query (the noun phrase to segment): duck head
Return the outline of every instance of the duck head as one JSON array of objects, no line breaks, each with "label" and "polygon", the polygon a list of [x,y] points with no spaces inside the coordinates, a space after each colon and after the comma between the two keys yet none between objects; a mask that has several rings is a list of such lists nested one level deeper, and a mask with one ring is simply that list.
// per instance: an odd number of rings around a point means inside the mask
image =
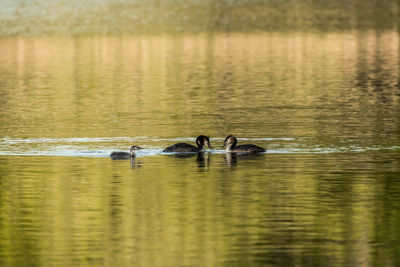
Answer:
[{"label": "duck head", "polygon": [[236,146],[237,142],[237,141],[236,137],[232,135],[228,135],[225,140],[223,146],[220,148],[225,148],[226,146],[226,151],[230,151],[232,148]]},{"label": "duck head", "polygon": [[207,136],[201,135],[197,137],[196,142],[197,145],[200,150],[205,150],[207,145],[211,150],[214,150],[210,143],[209,138]]},{"label": "duck head", "polygon": [[130,149],[130,155],[132,158],[135,157],[135,151],[143,149],[143,148],[139,146],[133,145]]}]

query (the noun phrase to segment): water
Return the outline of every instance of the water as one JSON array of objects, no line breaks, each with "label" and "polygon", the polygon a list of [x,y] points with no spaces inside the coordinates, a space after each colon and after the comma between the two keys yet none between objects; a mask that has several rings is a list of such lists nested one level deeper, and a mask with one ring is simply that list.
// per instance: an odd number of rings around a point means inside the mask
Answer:
[{"label": "water", "polygon": [[[112,36],[48,37],[7,37],[0,40],[0,266],[182,266],[294,266],[396,266],[400,265],[400,166],[399,39],[396,31],[358,30],[311,33],[303,32],[212,33],[153,34]],[[216,152],[199,155],[178,155],[162,153],[162,149],[177,142],[193,143],[198,134],[209,135]],[[239,156],[230,155],[219,149],[228,133],[236,135],[241,143],[252,143],[266,148],[268,152],[257,155]],[[144,146],[134,160],[112,160],[108,156],[112,150],[128,151],[132,144]]]}]

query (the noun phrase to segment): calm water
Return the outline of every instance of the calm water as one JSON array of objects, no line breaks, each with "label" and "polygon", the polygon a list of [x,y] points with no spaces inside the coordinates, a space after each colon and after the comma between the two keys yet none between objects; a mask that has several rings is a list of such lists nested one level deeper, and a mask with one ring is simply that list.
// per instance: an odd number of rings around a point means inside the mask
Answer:
[{"label": "calm water", "polygon": [[[0,220],[0,266],[270,266],[400,266],[400,90],[399,37],[396,31],[365,30],[321,33],[244,33],[172,34],[107,37],[10,37],[0,39]],[[216,152],[183,157],[161,153],[164,147],[181,141],[193,143],[198,134],[209,135]],[[236,135],[241,143],[253,143],[266,148],[268,153],[252,156],[230,156],[219,149],[228,133]],[[114,150],[128,151],[131,144],[144,146],[135,160],[112,160],[107,156]]]}]

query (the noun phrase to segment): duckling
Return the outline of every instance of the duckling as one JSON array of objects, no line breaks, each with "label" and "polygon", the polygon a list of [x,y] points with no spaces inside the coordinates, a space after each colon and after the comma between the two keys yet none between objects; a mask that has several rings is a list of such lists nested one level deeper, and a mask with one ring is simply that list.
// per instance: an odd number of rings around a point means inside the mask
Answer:
[{"label": "duckling", "polygon": [[207,145],[211,150],[214,150],[211,145],[208,137],[203,135],[201,135],[197,137],[196,141],[197,147],[194,146],[190,144],[184,143],[178,143],[168,147],[163,150],[163,152],[201,152],[205,151]]},{"label": "duckling", "polygon": [[122,159],[133,158],[137,155],[135,155],[135,151],[142,149],[144,149],[143,148],[139,146],[134,145],[130,148],[130,152],[129,153],[127,152],[115,151],[110,154],[110,157],[114,159]]},{"label": "duckling", "polygon": [[226,152],[239,153],[252,153],[265,152],[265,149],[261,147],[252,144],[248,144],[236,146],[237,142],[237,141],[236,137],[232,135],[228,135],[225,140],[223,145],[222,148],[225,148],[226,146]]}]

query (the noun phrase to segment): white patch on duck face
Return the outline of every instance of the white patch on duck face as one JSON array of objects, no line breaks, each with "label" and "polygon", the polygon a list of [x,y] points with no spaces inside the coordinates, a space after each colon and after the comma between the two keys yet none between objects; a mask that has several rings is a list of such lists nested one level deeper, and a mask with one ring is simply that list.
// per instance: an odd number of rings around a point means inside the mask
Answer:
[{"label": "white patch on duck face", "polygon": [[196,138],[196,143],[199,148],[202,146],[200,138],[198,138],[197,140]]},{"label": "white patch on duck face", "polygon": [[201,146],[205,148],[208,144],[209,142],[207,138],[206,137],[202,137],[201,142]]},{"label": "white patch on duck face", "polygon": [[203,152],[206,148],[207,142],[207,139],[203,137],[201,140],[200,144],[200,148]]},{"label": "white patch on duck face", "polygon": [[204,138],[203,146],[205,147],[209,145],[209,139],[208,138]]},{"label": "white patch on duck face", "polygon": [[226,152],[230,152],[233,144],[232,143],[228,143],[226,146],[226,150],[225,148]]}]

